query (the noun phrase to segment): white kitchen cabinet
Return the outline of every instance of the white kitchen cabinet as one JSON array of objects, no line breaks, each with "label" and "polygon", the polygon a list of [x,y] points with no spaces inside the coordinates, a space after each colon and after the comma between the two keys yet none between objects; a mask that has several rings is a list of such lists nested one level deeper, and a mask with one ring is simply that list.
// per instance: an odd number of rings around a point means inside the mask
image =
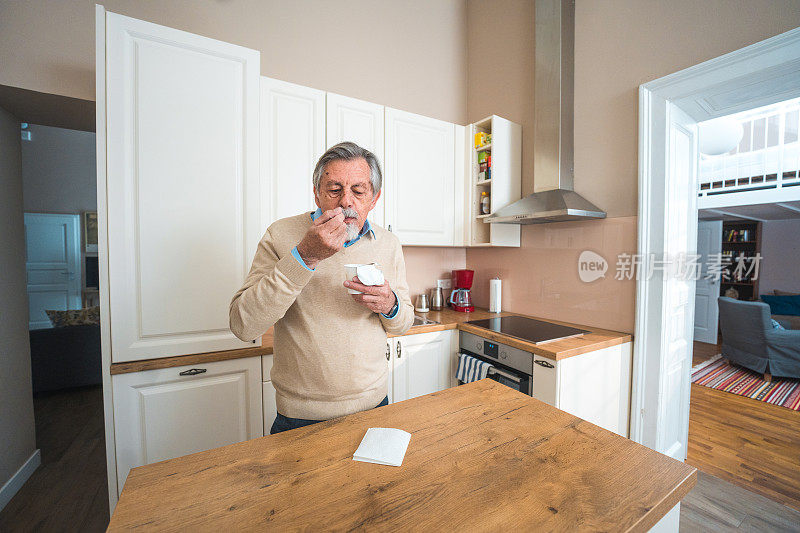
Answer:
[{"label": "white kitchen cabinet", "polygon": [[271,382],[271,378],[270,374],[273,362],[273,354],[270,354],[262,356],[262,387],[263,419],[264,417],[263,429],[264,435],[269,435],[271,427],[277,415],[277,408],[275,396],[275,390],[274,386]]},{"label": "white kitchen cabinet", "polygon": [[391,388],[392,395],[390,402],[398,402],[445,389],[451,386],[452,362],[458,351],[458,333],[455,329],[437,332],[423,333],[391,338]]},{"label": "white kitchen cabinet", "polygon": [[534,354],[533,381],[533,394],[535,398],[625,437],[628,436],[629,424],[630,378],[632,355],[630,342],[606,348],[556,361]]},{"label": "white kitchen cabinet", "polygon": [[100,282],[102,297],[110,301],[111,361],[118,362],[249,347],[255,345],[238,340],[229,330],[228,304],[247,274],[261,234],[259,161],[258,90],[260,59],[257,51],[107,12],[105,38],[98,37],[98,90],[105,96],[98,101],[99,124],[105,123],[98,158],[98,192],[107,211],[99,216],[111,247],[100,244],[100,261],[108,264],[108,276]]},{"label": "white kitchen cabinet", "polygon": [[112,375],[118,489],[121,493],[130,468],[263,436],[261,360],[258,356],[217,362]]},{"label": "white kitchen cabinet", "polygon": [[[349,141],[369,150],[376,155],[382,166],[384,161],[384,106],[332,93],[326,93],[326,144],[328,148],[341,142]],[[370,212],[369,219],[371,223],[384,227],[385,192],[380,196],[374,209]]]},{"label": "white kitchen cabinet", "polygon": [[265,215],[262,224],[263,229],[276,220],[316,209],[312,177],[316,163],[325,150],[325,92],[318,90],[273,79],[261,77],[260,93],[261,164],[264,187],[262,203],[265,207]]},{"label": "white kitchen cabinet", "polygon": [[396,234],[403,245],[431,245],[454,246],[457,241],[454,225],[456,194],[456,167],[455,124],[386,107],[385,120],[385,143],[386,210],[385,215],[386,228]]}]

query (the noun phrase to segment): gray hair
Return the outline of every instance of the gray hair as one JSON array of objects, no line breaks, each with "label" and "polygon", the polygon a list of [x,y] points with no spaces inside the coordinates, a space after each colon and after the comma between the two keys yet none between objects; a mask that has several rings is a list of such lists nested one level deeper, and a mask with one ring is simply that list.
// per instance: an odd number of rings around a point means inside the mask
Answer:
[{"label": "gray hair", "polygon": [[320,184],[322,176],[328,163],[339,160],[351,160],[363,158],[367,163],[370,169],[370,179],[373,192],[373,196],[381,190],[382,184],[382,174],[379,161],[375,155],[370,151],[352,142],[342,142],[331,147],[321,156],[316,165],[313,174],[313,185],[315,191],[319,191]]}]

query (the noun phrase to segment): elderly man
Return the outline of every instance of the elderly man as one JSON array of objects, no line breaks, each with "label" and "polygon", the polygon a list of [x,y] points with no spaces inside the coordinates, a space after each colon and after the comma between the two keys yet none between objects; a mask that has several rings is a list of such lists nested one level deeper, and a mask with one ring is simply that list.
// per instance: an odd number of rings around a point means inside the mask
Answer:
[{"label": "elderly man", "polygon": [[[313,176],[316,211],[278,220],[269,227],[260,242],[248,276],[230,304],[230,329],[239,338],[248,342],[260,336],[274,324],[274,362],[270,377],[275,388],[278,415],[269,433],[275,433],[387,404],[387,367],[385,358],[387,333],[403,334],[413,323],[413,310],[408,292],[402,248],[395,235],[379,227],[372,227],[366,217],[381,195],[382,175],[375,155],[353,143],[344,142],[330,148],[318,161]],[[382,286],[364,286],[356,278],[346,279],[344,264],[374,263],[379,265],[386,279]],[[358,290],[363,294],[349,294],[347,288]]]}]

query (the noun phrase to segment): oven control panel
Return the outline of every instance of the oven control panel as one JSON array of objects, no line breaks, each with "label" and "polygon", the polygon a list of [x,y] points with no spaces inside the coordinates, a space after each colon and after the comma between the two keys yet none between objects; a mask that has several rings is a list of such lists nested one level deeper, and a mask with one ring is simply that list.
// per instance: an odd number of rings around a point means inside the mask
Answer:
[{"label": "oven control panel", "polygon": [[499,358],[498,348],[498,344],[487,341],[483,341],[483,354],[487,356],[492,357],[496,359]]},{"label": "oven control panel", "polygon": [[459,344],[460,348],[495,361],[510,368],[523,372],[529,375],[533,375],[533,354],[504,344],[498,343],[492,341],[471,333],[461,331],[459,334]]}]

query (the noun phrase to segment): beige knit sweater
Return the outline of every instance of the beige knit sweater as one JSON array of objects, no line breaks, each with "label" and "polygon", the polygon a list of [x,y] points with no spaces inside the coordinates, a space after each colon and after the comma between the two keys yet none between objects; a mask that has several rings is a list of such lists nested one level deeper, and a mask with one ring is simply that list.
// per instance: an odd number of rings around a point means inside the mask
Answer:
[{"label": "beige knit sweater", "polygon": [[[402,248],[396,236],[380,227],[373,227],[375,237],[365,234],[355,243],[319,263],[314,272],[307,270],[290,252],[301,241],[312,222],[308,212],[279,220],[269,227],[260,242],[249,273],[243,285],[230,303],[230,329],[237,337],[245,341],[256,339],[274,324],[274,357],[271,379],[276,391],[277,410],[284,416],[316,420],[330,419],[375,407],[387,394],[387,333],[401,334],[409,329],[413,321],[413,312],[407,284]],[[354,301],[343,284],[346,278],[344,264],[377,262],[399,301],[399,309],[394,318],[388,319]]]}]

